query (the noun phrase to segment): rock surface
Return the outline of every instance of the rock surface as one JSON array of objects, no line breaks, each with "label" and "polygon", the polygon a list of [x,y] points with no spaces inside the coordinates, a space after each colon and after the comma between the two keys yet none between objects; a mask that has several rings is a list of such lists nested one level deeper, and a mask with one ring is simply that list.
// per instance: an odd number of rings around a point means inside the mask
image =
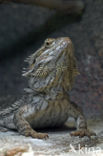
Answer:
[{"label": "rock surface", "polygon": [[103,154],[103,122],[98,120],[98,121],[93,122],[93,121],[89,123],[89,128],[93,130],[95,129],[96,132],[99,137],[99,142],[97,138],[92,138],[90,141],[87,137],[81,138],[75,137],[71,137],[69,133],[71,129],[67,128],[63,128],[56,130],[49,130],[49,139],[45,140],[33,139],[29,137],[27,138],[18,134],[19,133],[13,132],[0,133],[0,156],[32,156],[36,155],[35,156],[51,155],[49,156],[55,155],[74,156],[78,155],[79,156],[102,156]]},{"label": "rock surface", "polygon": [[[50,37],[69,36],[72,40],[74,44],[75,48],[75,53],[77,58],[77,62],[81,75],[77,78],[73,89],[71,93],[71,99],[83,107],[86,116],[89,117],[100,116],[102,119],[103,113],[103,95],[102,97],[103,89],[103,43],[103,22],[102,18],[103,12],[103,0],[87,0],[85,3],[86,7],[84,12],[82,18],[69,23],[70,18],[66,16],[65,23],[63,26],[64,18],[59,19],[55,19],[55,22],[49,22],[53,20],[50,18],[54,15],[54,11],[29,5],[17,4],[4,4],[0,5],[0,104],[1,108],[8,105],[8,95],[9,97],[9,105],[15,97],[19,97],[21,95],[23,88],[27,85],[26,81],[21,76],[22,67],[24,67],[24,59],[29,55],[39,48],[41,44],[45,38]],[[44,26],[46,22],[46,27]]]}]

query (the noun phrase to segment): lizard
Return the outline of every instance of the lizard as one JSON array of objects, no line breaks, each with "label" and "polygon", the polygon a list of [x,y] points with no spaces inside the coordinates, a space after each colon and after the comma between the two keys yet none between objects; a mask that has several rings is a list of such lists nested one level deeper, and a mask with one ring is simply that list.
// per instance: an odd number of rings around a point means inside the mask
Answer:
[{"label": "lizard", "polygon": [[44,138],[48,138],[48,133],[40,133],[35,130],[37,129],[51,127],[55,127],[62,126],[67,120],[70,116],[74,118],[76,123],[76,131],[71,132],[71,136],[79,136],[81,137],[86,136],[90,137],[96,134],[87,128],[87,124],[86,119],[81,108],[75,103],[70,101],[69,94],[68,92],[70,91],[74,83],[75,78],[79,73],[77,66],[76,59],[74,55],[74,45],[69,37],[59,37],[57,38],[47,38],[39,49],[27,58],[25,61],[28,62],[28,66],[25,70],[22,75],[27,78],[28,82],[28,87],[24,89],[24,94],[21,99],[15,102],[9,107],[0,111],[0,125],[1,129],[15,129],[22,135],[26,136],[30,136],[33,138],[43,139]]}]

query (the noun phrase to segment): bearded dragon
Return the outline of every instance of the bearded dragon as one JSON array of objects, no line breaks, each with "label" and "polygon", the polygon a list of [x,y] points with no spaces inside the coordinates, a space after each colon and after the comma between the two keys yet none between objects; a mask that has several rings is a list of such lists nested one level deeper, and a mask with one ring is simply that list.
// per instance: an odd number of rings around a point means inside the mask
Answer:
[{"label": "bearded dragon", "polygon": [[0,123],[1,129],[5,128],[10,129],[15,129],[22,135],[40,139],[48,137],[48,134],[35,131],[36,129],[61,126],[67,121],[68,117],[72,116],[76,122],[76,126],[77,130],[71,133],[71,135],[83,137],[84,136],[91,136],[96,134],[87,129],[87,123],[82,111],[75,103],[71,102],[69,96],[68,91],[71,90],[73,84],[75,79],[79,72],[78,71],[76,63],[76,59],[74,55],[74,48],[71,40],[67,37],[62,37],[58,38],[50,38],[46,39],[40,49],[39,49],[25,60],[29,64],[23,74],[28,80],[28,88],[25,88],[23,97],[17,101],[8,108],[0,111]]}]

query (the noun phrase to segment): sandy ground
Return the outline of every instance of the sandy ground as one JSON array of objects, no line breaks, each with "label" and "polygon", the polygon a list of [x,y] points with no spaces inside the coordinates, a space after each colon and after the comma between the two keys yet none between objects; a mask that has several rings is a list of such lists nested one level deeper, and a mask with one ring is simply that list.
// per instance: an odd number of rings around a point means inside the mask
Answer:
[{"label": "sandy ground", "polygon": [[70,129],[66,127],[61,129],[52,130],[48,130],[49,137],[50,138],[46,140],[34,139],[33,139],[30,137],[27,138],[18,134],[17,132],[7,132],[5,133],[1,132],[0,135],[0,156],[40,156],[51,155],[49,156],[55,155],[74,156],[78,155],[79,156],[103,156],[103,122],[99,120],[95,121],[93,121],[88,123],[90,129],[95,131],[97,133],[97,137],[93,137],[90,141],[87,137],[82,138],[76,137],[71,137],[69,133],[70,133],[71,130]]}]

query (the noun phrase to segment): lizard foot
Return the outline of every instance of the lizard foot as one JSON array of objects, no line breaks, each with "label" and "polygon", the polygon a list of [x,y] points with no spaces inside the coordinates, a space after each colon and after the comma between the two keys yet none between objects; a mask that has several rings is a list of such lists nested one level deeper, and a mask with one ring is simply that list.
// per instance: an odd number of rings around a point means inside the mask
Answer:
[{"label": "lizard foot", "polygon": [[35,133],[33,134],[32,132],[31,137],[41,139],[45,139],[49,138],[49,137],[47,133]]},{"label": "lizard foot", "polygon": [[0,132],[7,132],[9,130],[7,128],[1,127],[0,128]]},{"label": "lizard foot", "polygon": [[96,136],[96,133],[88,130],[89,129],[81,129],[83,130],[78,130],[70,133],[72,134],[69,135],[73,136],[77,136],[82,137],[86,136],[90,138],[92,136]]},{"label": "lizard foot", "polygon": [[48,134],[46,133],[39,133],[33,130],[28,130],[30,131],[26,131],[24,135],[28,137],[28,136],[32,136],[30,137],[40,139],[45,139],[49,138]]}]

